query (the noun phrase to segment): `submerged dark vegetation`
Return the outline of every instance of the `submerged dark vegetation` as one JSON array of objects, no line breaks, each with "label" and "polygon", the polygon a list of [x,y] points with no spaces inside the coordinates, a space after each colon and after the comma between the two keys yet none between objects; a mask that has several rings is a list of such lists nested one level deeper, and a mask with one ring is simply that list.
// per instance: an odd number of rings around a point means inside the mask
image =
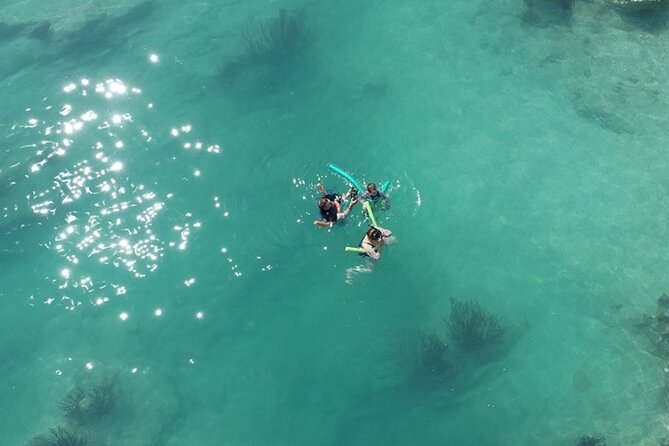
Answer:
[{"label": "submerged dark vegetation", "polygon": [[458,375],[464,362],[472,362],[482,364],[495,357],[496,350],[505,340],[508,327],[500,318],[482,307],[475,300],[461,301],[452,298],[450,302],[451,309],[449,315],[443,318],[447,335],[443,340],[437,333],[420,331],[417,335],[402,343],[400,355],[400,361],[410,380],[426,384],[443,382]]},{"label": "submerged dark vegetation", "polygon": [[67,419],[75,423],[84,424],[98,421],[110,414],[115,405],[114,382],[109,382],[96,385],[87,390],[79,386],[72,391],[68,393],[58,406],[60,408]]},{"label": "submerged dark vegetation", "polygon": [[606,446],[605,438],[604,436],[595,434],[596,435],[583,435],[579,437],[577,441],[576,446]]},{"label": "submerged dark vegetation", "polygon": [[450,339],[461,351],[469,351],[476,350],[494,345],[501,340],[504,335],[505,330],[500,318],[484,309],[477,302],[472,300],[466,301],[459,301],[451,298],[451,314],[443,319],[449,330]]},{"label": "submerged dark vegetation", "polygon": [[30,442],[28,446],[83,446],[88,443],[88,439],[86,435],[73,432],[61,427],[50,428],[48,434],[37,437]]},{"label": "submerged dark vegetation", "polygon": [[61,412],[66,423],[65,427],[61,426],[50,428],[46,434],[38,435],[29,442],[27,446],[83,446],[89,443],[89,433],[94,431],[95,427],[109,419],[115,409],[119,391],[118,384],[115,377],[105,377],[104,379],[84,385],[80,384],[69,392],[65,396],[57,405]]},{"label": "submerged dark vegetation", "polygon": [[243,88],[242,82],[252,82],[248,87],[263,90],[276,88],[283,83],[301,76],[305,73],[305,59],[306,51],[313,43],[314,37],[312,32],[307,28],[304,15],[285,9],[281,9],[276,16],[262,23],[257,23],[249,26],[242,31],[242,38],[245,50],[235,57],[224,60],[218,72],[218,78],[225,87],[232,88]]}]

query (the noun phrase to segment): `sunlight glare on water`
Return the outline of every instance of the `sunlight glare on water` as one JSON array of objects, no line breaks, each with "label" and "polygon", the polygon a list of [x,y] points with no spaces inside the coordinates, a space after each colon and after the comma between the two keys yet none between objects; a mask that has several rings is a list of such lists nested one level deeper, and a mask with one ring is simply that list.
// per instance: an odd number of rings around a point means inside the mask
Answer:
[{"label": "sunlight glare on water", "polygon": [[[100,305],[108,301],[110,295],[124,294],[126,280],[121,274],[117,282],[107,282],[107,268],[122,268],[137,280],[157,270],[166,254],[175,249],[182,251],[187,249],[190,237],[202,225],[191,212],[180,211],[169,203],[174,194],[155,192],[156,179],[151,177],[151,158],[167,144],[180,144],[184,150],[192,150],[215,155],[221,153],[218,144],[206,144],[192,137],[193,126],[184,124],[169,130],[175,141],[157,143],[153,135],[165,130],[148,126],[134,117],[148,103],[139,87],[128,85],[121,79],[108,79],[97,83],[85,78],[62,87],[64,104],[51,103],[52,99],[48,99],[39,118],[27,118],[25,125],[17,124],[12,129],[22,131],[23,138],[37,141],[22,147],[32,149],[34,158],[25,181],[49,186],[32,191],[28,197],[32,211],[55,222],[52,237],[44,245],[63,260],[61,269],[43,277],[57,287],[41,300],[51,304],[55,298],[68,302],[66,309],[73,309],[84,301]],[[145,178],[132,174],[133,164],[149,163]],[[193,279],[185,284],[192,285]]]}]

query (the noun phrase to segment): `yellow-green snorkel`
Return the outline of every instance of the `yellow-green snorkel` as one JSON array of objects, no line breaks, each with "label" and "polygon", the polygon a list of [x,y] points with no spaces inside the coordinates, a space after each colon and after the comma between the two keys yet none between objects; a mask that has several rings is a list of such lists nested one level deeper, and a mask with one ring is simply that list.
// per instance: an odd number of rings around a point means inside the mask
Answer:
[{"label": "yellow-green snorkel", "polygon": [[372,226],[378,229],[378,225],[376,220],[371,206],[368,200],[363,201],[363,206],[371,220],[372,224]]}]

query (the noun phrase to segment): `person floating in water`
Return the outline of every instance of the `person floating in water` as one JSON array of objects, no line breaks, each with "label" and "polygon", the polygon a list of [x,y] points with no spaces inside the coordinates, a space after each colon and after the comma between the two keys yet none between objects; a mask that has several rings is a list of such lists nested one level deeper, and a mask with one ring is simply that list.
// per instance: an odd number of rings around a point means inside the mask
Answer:
[{"label": "person floating in water", "polygon": [[361,255],[367,256],[375,260],[380,259],[383,246],[387,238],[392,236],[392,232],[386,229],[379,227],[370,227],[361,241],[359,246],[365,251]]},{"label": "person floating in water", "polygon": [[383,209],[389,209],[388,197],[384,193],[380,191],[375,183],[367,183],[367,191],[362,195],[361,200],[370,200],[374,204],[379,203],[383,203]]},{"label": "person floating in water", "polygon": [[[314,221],[314,225],[322,227],[332,227],[337,221],[342,220],[350,214],[352,208],[358,201],[356,197],[357,195],[357,190],[353,188],[343,196],[336,194],[328,194],[327,191],[321,183],[317,183],[317,188],[323,193],[323,197],[318,200],[317,202],[321,215],[321,219]],[[343,212],[342,210],[342,203],[350,198],[348,206]]]}]

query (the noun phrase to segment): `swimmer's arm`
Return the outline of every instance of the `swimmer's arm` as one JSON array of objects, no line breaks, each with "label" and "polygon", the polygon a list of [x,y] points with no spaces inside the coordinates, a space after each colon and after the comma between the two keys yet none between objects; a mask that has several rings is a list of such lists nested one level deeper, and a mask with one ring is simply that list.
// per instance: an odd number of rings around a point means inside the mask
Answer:
[{"label": "swimmer's arm", "polygon": [[350,201],[347,208],[344,212],[340,213],[338,213],[338,219],[345,218],[350,214],[352,207],[359,201],[356,199]]},{"label": "swimmer's arm", "polygon": [[376,254],[377,256],[374,258],[378,260],[381,256],[381,252],[383,248],[384,244],[383,240],[380,240],[377,247]]},{"label": "swimmer's arm", "polygon": [[375,251],[373,247],[367,242],[363,241],[362,246],[362,247],[365,251],[366,254],[371,258],[377,260],[380,258],[380,249],[381,247],[379,245],[379,252]]},{"label": "swimmer's arm", "polygon": [[327,191],[322,184],[322,183],[318,182],[316,186],[323,195],[327,195]]},{"label": "swimmer's arm", "polygon": [[315,220],[314,223],[314,225],[321,227],[332,227],[334,223],[321,220]]}]

